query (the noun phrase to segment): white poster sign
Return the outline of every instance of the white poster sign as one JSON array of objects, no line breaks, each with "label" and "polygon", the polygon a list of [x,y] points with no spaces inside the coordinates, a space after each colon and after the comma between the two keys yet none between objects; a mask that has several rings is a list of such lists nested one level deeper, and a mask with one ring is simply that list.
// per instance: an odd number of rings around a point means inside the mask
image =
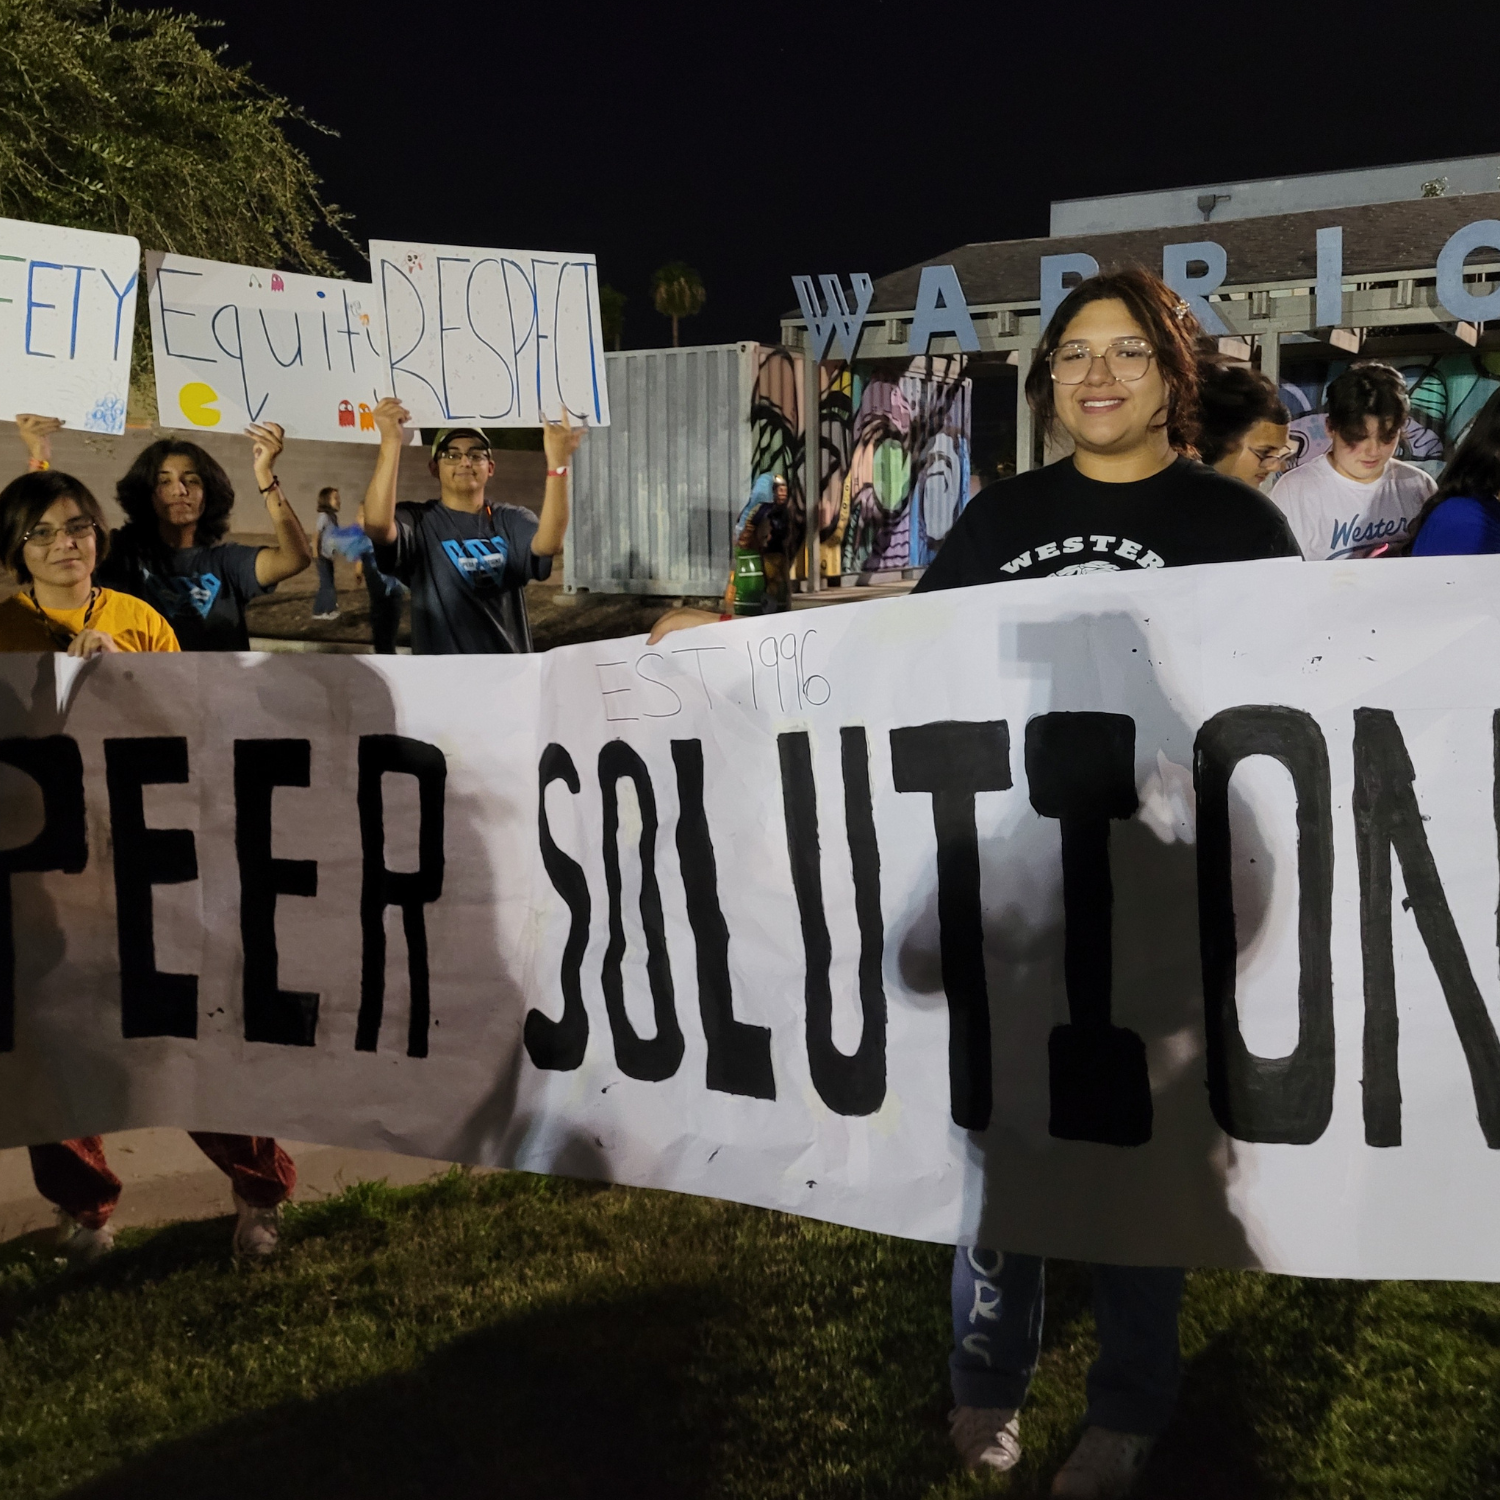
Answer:
[{"label": "white poster sign", "polygon": [[545,416],[555,421],[565,405],[573,420],[600,427],[610,422],[595,257],[585,254],[474,248],[372,239],[369,252],[393,392],[408,407],[417,425],[431,427],[463,422],[484,427],[537,426]]},{"label": "white poster sign", "polygon": [[390,388],[378,313],[370,284],[263,269],[152,251],[147,254],[149,301],[160,422],[164,427],[238,432],[252,422],[278,422],[290,438],[377,443],[372,408]]},{"label": "white poster sign", "polygon": [[567,1173],[723,1197],[898,1234],[1123,1263],[1253,1266],[1324,1276],[1500,1278],[1500,992],[1496,955],[1500,573],[1493,558],[1309,565],[1288,561],[1040,580],[713,626],[648,647],[640,637],[521,657],[186,656],[0,659],[0,1144],[151,1125],[266,1134]]},{"label": "white poster sign", "polygon": [[140,247],[133,237],[0,218],[0,417],[25,412],[61,417],[69,426],[115,435],[125,431]]}]

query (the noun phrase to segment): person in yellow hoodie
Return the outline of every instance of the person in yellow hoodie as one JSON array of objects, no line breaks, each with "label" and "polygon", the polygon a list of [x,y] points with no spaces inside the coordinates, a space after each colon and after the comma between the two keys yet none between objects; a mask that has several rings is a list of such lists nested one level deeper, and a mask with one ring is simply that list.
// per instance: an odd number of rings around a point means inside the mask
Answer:
[{"label": "person in yellow hoodie", "polygon": [[[19,591],[0,604],[0,651],[37,653],[60,652],[82,657],[123,652],[180,651],[179,643],[168,621],[151,605],[134,596],[95,585],[92,576],[109,549],[109,535],[97,500],[80,481],[41,462],[0,491],[0,561],[21,585]],[[101,1138],[94,1136],[33,1146],[29,1152],[37,1190],[58,1208],[61,1244],[71,1259],[88,1262],[109,1251],[114,1241],[109,1220],[121,1193],[121,1183],[109,1168]],[[271,1138],[192,1132],[195,1143],[231,1180],[238,1215],[233,1243],[237,1255],[264,1256],[277,1249],[279,1206],[296,1181],[292,1159]]]},{"label": "person in yellow hoodie", "polygon": [[0,490],[0,560],[21,585],[20,591],[0,605],[0,650],[15,652],[62,652],[82,657],[126,651],[178,651],[178,640],[165,618],[142,599],[94,585],[93,572],[108,551],[108,534],[98,502],[85,485],[72,476],[50,469],[27,473]]}]

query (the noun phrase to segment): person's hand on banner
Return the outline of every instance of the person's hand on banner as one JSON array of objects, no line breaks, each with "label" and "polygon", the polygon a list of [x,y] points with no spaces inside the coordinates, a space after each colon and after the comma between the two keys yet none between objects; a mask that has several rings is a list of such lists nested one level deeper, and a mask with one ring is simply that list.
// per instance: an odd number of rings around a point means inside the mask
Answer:
[{"label": "person's hand on banner", "polygon": [[553,470],[565,469],[587,431],[586,422],[575,429],[571,424],[568,411],[564,405],[559,420],[554,422],[543,415],[542,435],[549,476]]},{"label": "person's hand on banner", "polygon": [[725,616],[706,610],[689,607],[678,607],[668,611],[657,620],[648,637],[647,645],[656,645],[667,635],[673,632],[719,622]]},{"label": "person's hand on banner", "polygon": [[373,412],[373,420],[383,443],[403,444],[406,440],[404,425],[411,420],[410,411],[395,397],[383,397],[376,405]]},{"label": "person's hand on banner", "polygon": [[111,634],[95,629],[85,628],[72,638],[68,646],[66,654],[72,657],[89,658],[97,655],[121,653],[121,648]]},{"label": "person's hand on banner", "polygon": [[26,413],[16,414],[15,419],[21,439],[27,450],[30,467],[37,469],[50,468],[51,454],[50,436],[62,429],[65,424],[63,420],[55,417]]}]

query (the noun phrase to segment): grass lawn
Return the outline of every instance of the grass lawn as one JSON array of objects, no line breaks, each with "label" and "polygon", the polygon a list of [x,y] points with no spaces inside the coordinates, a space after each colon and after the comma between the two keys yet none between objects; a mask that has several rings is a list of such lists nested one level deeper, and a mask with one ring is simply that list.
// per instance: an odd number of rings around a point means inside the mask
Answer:
[{"label": "grass lawn", "polygon": [[[1045,1358],[1021,1429],[1028,1459],[1011,1479],[983,1482],[958,1473],[945,1436],[947,1253],[942,1248],[873,1236],[720,1202],[511,1174],[455,1174],[419,1189],[365,1185],[289,1214],[282,1253],[271,1265],[235,1266],[225,1220],[122,1233],[118,1252],[93,1270],[69,1272],[33,1237],[0,1250],[0,1494],[191,1500],[245,1495],[286,1500],[506,1497],[942,1497],[1039,1495],[1070,1444],[1093,1340],[1085,1270],[1053,1263]],[[1188,1372],[1181,1417],[1159,1446],[1140,1494],[1175,1498],[1500,1496],[1500,1289],[1466,1284],[1368,1284],[1209,1273],[1191,1277],[1183,1325]]]}]

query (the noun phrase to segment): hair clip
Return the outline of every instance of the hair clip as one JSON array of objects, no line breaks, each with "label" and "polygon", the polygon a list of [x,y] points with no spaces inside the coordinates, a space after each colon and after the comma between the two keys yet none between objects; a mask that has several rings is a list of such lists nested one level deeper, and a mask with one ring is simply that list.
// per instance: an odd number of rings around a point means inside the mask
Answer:
[{"label": "hair clip", "polygon": [[1190,312],[1189,303],[1183,300],[1179,300],[1174,309],[1174,315],[1179,321]]}]

